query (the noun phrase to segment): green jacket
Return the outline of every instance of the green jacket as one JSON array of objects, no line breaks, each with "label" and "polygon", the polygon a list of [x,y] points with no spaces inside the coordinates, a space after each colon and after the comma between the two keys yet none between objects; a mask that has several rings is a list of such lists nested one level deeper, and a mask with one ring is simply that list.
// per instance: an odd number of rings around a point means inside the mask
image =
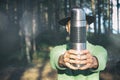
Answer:
[{"label": "green jacket", "polygon": [[93,45],[88,42],[87,43],[87,48],[91,53],[91,54],[97,58],[99,63],[99,67],[95,70],[91,69],[85,70],[72,70],[68,68],[63,68],[59,67],[58,62],[59,56],[66,51],[67,47],[66,43],[65,45],[63,45],[57,46],[51,50],[50,55],[50,61],[52,68],[57,70],[58,74],[58,80],[99,80],[99,74],[102,69],[103,71],[106,66],[107,58],[107,51],[102,47],[97,45]]}]

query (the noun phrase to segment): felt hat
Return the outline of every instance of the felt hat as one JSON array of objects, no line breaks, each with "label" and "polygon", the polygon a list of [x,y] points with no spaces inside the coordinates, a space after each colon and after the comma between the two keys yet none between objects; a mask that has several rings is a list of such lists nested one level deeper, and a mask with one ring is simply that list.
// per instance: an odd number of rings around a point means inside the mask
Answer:
[{"label": "felt hat", "polygon": [[[57,22],[61,25],[65,26],[67,23],[71,18],[69,15],[68,17],[66,17],[58,21],[60,22]],[[95,21],[95,17],[93,16],[86,15],[86,20],[89,25]]]},{"label": "felt hat", "polygon": [[[70,19],[71,19],[71,14],[70,16],[71,12],[70,12],[68,16],[64,18],[63,18],[57,22],[60,23],[58,24],[65,26]],[[85,11],[86,15],[86,20],[88,25],[89,25],[95,21],[95,17],[93,16],[88,15],[84,9],[82,8],[80,9],[83,9]],[[79,7],[73,7],[76,8],[81,8]]]}]

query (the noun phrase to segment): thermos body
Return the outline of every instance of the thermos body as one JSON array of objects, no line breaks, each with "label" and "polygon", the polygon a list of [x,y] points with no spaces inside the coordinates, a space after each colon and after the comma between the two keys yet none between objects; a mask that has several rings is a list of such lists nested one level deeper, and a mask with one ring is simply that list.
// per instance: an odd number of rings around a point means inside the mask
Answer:
[{"label": "thermos body", "polygon": [[[71,11],[71,21],[70,36],[70,48],[78,51],[79,52],[82,50],[85,50],[86,48],[86,16],[84,10],[80,8],[73,8]],[[76,64],[72,64],[76,67],[79,67],[83,65],[84,64],[78,64],[80,65]],[[80,56],[80,52],[79,54],[78,52],[78,56]]]},{"label": "thermos body", "polygon": [[82,50],[86,49],[86,16],[84,11],[82,10],[84,9],[78,8],[73,8],[71,12],[71,22],[70,37],[70,48],[74,49],[79,51]]}]

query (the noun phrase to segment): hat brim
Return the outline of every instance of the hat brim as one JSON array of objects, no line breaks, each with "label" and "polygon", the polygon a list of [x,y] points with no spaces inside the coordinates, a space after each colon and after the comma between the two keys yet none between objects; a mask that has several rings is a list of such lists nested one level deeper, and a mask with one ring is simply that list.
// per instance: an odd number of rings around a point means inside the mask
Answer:
[{"label": "hat brim", "polygon": [[[62,19],[58,22],[61,26],[62,24],[64,27],[67,23],[71,18],[72,17],[66,17]],[[95,17],[94,16],[90,16],[86,15],[86,20],[88,25],[89,23],[89,25],[95,21]]]}]

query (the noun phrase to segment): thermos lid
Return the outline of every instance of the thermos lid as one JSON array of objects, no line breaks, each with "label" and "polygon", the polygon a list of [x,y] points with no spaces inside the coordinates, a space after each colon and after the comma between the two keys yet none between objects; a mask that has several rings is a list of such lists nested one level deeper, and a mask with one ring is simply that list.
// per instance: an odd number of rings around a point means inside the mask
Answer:
[{"label": "thermos lid", "polygon": [[75,20],[82,21],[80,20],[85,21],[86,21],[86,16],[85,11],[81,8],[73,8],[71,11],[71,20]]}]

